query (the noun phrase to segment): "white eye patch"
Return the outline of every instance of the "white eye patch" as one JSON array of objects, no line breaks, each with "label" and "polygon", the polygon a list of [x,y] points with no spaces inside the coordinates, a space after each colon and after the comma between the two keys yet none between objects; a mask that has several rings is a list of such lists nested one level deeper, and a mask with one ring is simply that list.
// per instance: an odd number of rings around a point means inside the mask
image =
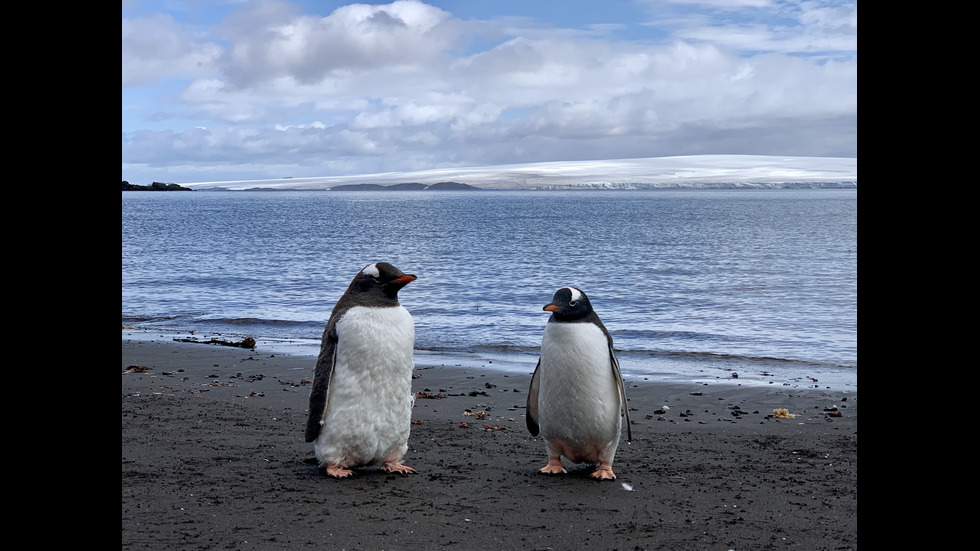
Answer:
[{"label": "white eye patch", "polygon": [[380,272],[378,268],[376,262],[368,265],[362,269],[362,273],[369,275],[375,278],[380,277]]},{"label": "white eye patch", "polygon": [[570,287],[566,288],[570,291],[571,295],[570,303],[571,302],[573,303],[576,302],[581,298],[582,294],[578,289]]}]

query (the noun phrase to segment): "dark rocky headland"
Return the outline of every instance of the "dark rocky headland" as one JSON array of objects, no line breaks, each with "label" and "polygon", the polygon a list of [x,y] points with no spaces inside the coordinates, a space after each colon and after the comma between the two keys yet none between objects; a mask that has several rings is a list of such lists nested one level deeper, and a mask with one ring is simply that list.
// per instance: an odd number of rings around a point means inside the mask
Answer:
[{"label": "dark rocky headland", "polygon": [[135,184],[131,184],[127,181],[123,180],[122,183],[122,191],[193,191],[195,190],[171,183],[167,184],[158,182],[155,182],[148,186],[144,186]]}]

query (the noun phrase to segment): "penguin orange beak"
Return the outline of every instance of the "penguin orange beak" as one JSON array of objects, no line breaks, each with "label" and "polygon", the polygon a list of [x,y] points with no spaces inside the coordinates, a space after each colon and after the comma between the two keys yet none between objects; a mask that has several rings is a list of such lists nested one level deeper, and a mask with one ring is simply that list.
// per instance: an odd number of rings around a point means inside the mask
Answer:
[{"label": "penguin orange beak", "polygon": [[409,274],[405,274],[405,275],[397,277],[392,281],[405,284],[409,283],[417,279],[417,276]]},{"label": "penguin orange beak", "polygon": [[543,308],[544,311],[554,311],[560,308],[556,305],[552,303],[552,304],[545,305]]}]

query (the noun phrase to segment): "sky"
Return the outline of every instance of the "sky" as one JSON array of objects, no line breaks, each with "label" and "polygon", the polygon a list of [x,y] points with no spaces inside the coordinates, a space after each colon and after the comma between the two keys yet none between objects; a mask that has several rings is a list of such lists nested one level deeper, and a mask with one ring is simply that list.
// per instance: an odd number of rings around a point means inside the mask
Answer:
[{"label": "sky", "polygon": [[401,0],[389,2],[246,0],[122,0],[122,179],[140,185],[384,173],[517,163],[703,155],[780,155],[857,158],[857,2],[757,0]]}]

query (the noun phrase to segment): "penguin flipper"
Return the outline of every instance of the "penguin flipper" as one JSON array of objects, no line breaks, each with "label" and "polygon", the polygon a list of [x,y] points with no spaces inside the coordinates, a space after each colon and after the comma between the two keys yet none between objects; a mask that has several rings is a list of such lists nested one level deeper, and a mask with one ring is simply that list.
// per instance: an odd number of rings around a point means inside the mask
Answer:
[{"label": "penguin flipper", "polygon": [[627,430],[627,442],[631,443],[632,439],[630,418],[629,417],[629,409],[625,391],[625,387],[618,360],[611,346],[610,348],[610,361],[614,377],[616,381],[621,403],[625,418],[625,422]]},{"label": "penguin flipper", "polygon": [[306,442],[312,442],[318,437],[322,428],[322,421],[327,400],[336,359],[337,339],[336,333],[328,330],[324,335],[320,353],[318,357],[314,375],[314,379],[309,402],[309,415],[305,433]]},{"label": "penguin flipper", "polygon": [[533,373],[531,380],[527,401],[526,414],[526,421],[527,427],[532,436],[537,436],[539,432],[538,415],[539,376],[540,362],[540,358]]}]

